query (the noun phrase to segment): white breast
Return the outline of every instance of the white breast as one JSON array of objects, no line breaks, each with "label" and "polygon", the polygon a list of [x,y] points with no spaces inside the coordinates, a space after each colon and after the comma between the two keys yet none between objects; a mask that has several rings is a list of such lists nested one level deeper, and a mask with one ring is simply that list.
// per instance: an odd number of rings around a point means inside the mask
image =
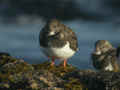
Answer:
[{"label": "white breast", "polygon": [[106,71],[113,71],[113,67],[110,62],[109,65],[106,67],[105,68]]},{"label": "white breast", "polygon": [[60,48],[53,48],[55,47],[47,48],[42,48],[42,50],[46,55],[52,57],[50,56],[54,56],[61,59],[67,59],[71,57],[75,54],[75,51],[70,48],[70,43],[68,41],[65,46]]}]

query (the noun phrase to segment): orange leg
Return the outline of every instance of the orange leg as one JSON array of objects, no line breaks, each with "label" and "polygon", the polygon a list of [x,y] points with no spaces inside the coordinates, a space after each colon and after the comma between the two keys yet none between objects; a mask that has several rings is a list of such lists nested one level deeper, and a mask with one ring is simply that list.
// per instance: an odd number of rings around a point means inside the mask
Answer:
[{"label": "orange leg", "polygon": [[64,61],[64,68],[66,68],[67,62],[66,58]]},{"label": "orange leg", "polygon": [[53,56],[52,59],[51,66],[53,67],[55,63],[55,58]]}]

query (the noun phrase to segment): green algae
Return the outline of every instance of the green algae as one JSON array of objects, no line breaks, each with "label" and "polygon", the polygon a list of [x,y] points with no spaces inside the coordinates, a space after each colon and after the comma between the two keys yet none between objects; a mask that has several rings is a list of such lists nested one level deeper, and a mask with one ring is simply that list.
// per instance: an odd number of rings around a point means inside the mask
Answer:
[{"label": "green algae", "polygon": [[[52,74],[53,79],[54,81],[54,77],[59,78],[64,81],[61,81],[59,86],[63,88],[65,88],[65,90],[88,90],[86,89],[82,89],[86,87],[84,85],[80,83],[79,79],[71,77],[66,80],[64,78],[67,74],[72,72],[76,70],[77,70],[77,68],[67,64],[66,68],[63,67],[63,63],[57,66],[56,65],[52,67],[50,64],[50,62],[47,62],[47,61],[41,64],[29,64],[23,61],[24,60],[19,60],[10,56],[2,55],[4,56],[0,56],[0,87],[9,88],[14,90],[19,89],[23,89],[36,90],[40,90],[40,88],[46,88],[51,86],[49,85],[43,81],[39,79],[41,77],[38,75],[42,75],[44,76],[46,72]],[[58,85],[53,83],[53,86],[56,85],[54,86]],[[51,75],[47,77],[50,78],[51,78]],[[39,74],[34,74],[38,72]]]},{"label": "green algae", "polygon": [[10,56],[2,55],[4,56],[0,56],[0,67],[3,65],[8,63],[11,62],[11,63],[16,61],[16,59]]},{"label": "green algae", "polygon": [[67,82],[64,83],[64,88],[66,88],[68,90],[72,89],[73,90],[87,90],[89,89],[78,80],[80,79],[70,77]]},{"label": "green algae", "polygon": [[[62,78],[67,74],[76,70],[77,70],[77,68],[67,64],[66,68],[65,69],[61,63],[60,65],[51,67],[49,62],[45,62],[41,64],[36,64],[38,65],[34,64],[33,67],[36,69],[34,70],[38,70],[38,71],[42,69],[47,70],[50,72],[54,73],[55,76]],[[80,83],[79,79],[74,78],[70,77],[67,81],[68,82],[63,82],[62,84],[65,89],[66,90],[89,90],[81,83]]]},{"label": "green algae", "polygon": [[72,65],[67,65],[65,69],[62,64],[61,64],[57,66],[52,66],[51,67],[50,62],[45,62],[41,64],[33,64],[34,69],[39,71],[39,70],[43,69],[44,70],[48,70],[50,72],[55,73],[53,74],[59,77],[62,77],[66,74],[75,70],[76,70],[76,67],[70,66]]}]

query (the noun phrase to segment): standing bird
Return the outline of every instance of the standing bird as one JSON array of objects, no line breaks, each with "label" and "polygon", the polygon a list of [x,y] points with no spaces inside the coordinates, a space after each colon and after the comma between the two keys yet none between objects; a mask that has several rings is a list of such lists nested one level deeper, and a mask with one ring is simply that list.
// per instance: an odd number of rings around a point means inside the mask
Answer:
[{"label": "standing bird", "polygon": [[52,59],[51,67],[52,66],[54,66],[54,62],[56,58],[57,59],[64,60],[64,68],[65,68],[67,63],[67,59],[73,56],[78,49],[78,43],[77,38],[74,32],[69,28],[63,24],[61,24],[58,20],[54,19],[53,19],[49,21],[48,21],[44,28],[40,31],[40,34],[39,39],[41,48],[43,52],[48,58]]},{"label": "standing bird", "polygon": [[95,50],[92,54],[92,57],[93,65],[96,69],[104,71],[111,71],[118,72],[119,70],[118,60],[117,56],[117,52],[116,48],[112,47],[112,45],[106,40],[98,40],[95,44]]}]

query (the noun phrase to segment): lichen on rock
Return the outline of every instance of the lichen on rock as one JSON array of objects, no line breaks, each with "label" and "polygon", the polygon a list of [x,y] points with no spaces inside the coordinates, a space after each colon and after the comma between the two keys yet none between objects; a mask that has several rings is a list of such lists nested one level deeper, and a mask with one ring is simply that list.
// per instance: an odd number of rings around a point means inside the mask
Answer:
[{"label": "lichen on rock", "polygon": [[61,65],[51,67],[49,62],[46,61],[46,62],[39,64],[29,64],[27,63],[23,60],[17,59],[13,57],[12,57],[8,54],[3,54],[5,53],[1,54],[0,55],[0,90],[40,90],[120,90],[120,72],[98,72],[91,70],[80,70],[75,67],[74,67],[71,65],[67,65],[67,67],[65,68]]}]

